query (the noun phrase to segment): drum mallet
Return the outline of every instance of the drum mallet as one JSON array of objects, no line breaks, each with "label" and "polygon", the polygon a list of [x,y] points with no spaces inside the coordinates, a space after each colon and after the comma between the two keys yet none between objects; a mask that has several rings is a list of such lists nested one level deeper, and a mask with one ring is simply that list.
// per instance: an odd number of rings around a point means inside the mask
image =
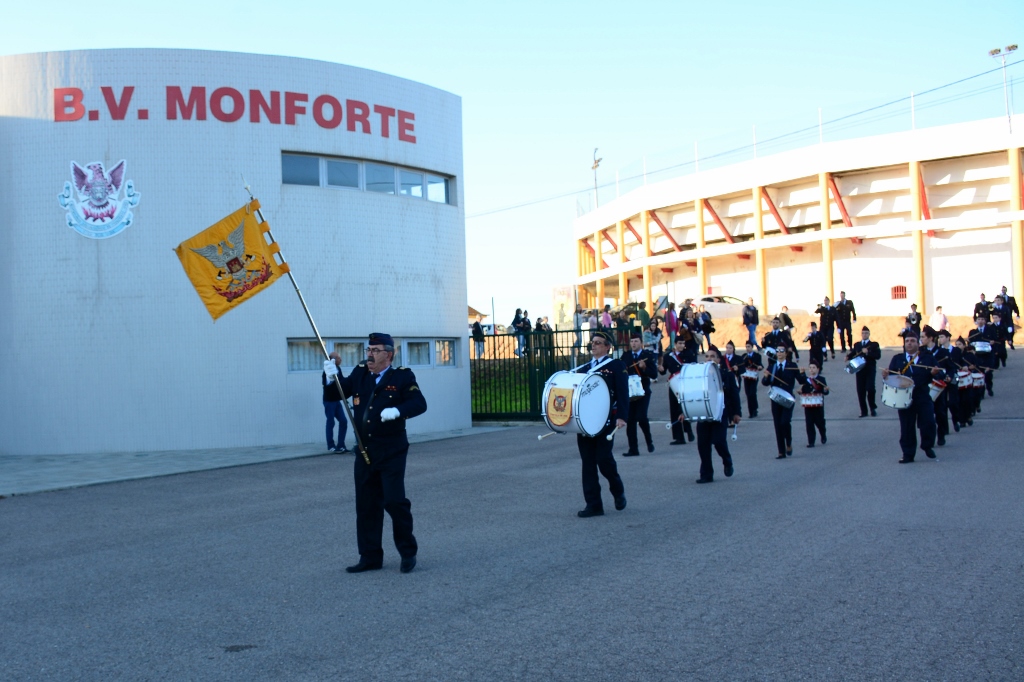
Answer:
[{"label": "drum mallet", "polygon": [[737,441],[738,439],[737,428],[738,430],[738,424],[734,424],[733,427],[733,432],[731,438],[732,441]]},{"label": "drum mallet", "polygon": [[537,440],[539,441],[550,436],[554,435],[559,432],[557,432],[551,431],[551,432],[537,436]]}]

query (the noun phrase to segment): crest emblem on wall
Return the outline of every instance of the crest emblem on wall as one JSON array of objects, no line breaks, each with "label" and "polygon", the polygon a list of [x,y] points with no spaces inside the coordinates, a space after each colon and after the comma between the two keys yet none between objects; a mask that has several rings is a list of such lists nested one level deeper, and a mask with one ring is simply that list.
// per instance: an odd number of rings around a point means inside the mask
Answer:
[{"label": "crest emblem on wall", "polygon": [[129,180],[125,181],[126,161],[122,159],[107,172],[101,162],[88,163],[84,168],[71,161],[71,181],[65,181],[63,192],[58,197],[59,205],[66,210],[66,224],[86,238],[103,239],[116,235],[132,224],[133,216],[131,209],[139,203],[141,195],[135,192],[133,182]]}]

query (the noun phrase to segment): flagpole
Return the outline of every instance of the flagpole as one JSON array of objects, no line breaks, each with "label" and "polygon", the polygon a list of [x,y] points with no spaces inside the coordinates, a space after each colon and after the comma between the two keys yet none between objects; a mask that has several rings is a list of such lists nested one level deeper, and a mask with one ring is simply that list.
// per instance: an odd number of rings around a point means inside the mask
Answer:
[{"label": "flagpole", "polygon": [[[336,373],[334,380],[339,392],[342,404],[349,421],[352,425],[358,449],[368,467],[371,463],[367,451],[362,442],[355,420],[340,382],[340,376]],[[289,267],[287,273],[326,360],[331,359],[324,342],[313,319],[299,287]],[[256,208],[256,213],[260,223],[266,224],[260,208]],[[249,186],[246,183],[245,188],[250,197],[250,203],[255,200]],[[272,243],[277,243],[267,224],[266,234],[270,237]],[[287,263],[282,252],[277,252],[282,264]]]}]

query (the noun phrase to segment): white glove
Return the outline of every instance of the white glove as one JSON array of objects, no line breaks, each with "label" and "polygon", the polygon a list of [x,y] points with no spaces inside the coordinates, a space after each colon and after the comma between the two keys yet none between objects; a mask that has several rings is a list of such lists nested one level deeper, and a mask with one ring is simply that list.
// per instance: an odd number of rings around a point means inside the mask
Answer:
[{"label": "white glove", "polygon": [[398,408],[393,407],[389,407],[382,410],[380,414],[382,421],[391,421],[396,419],[400,417],[400,413]]},{"label": "white glove", "polygon": [[334,376],[338,374],[338,368],[333,360],[325,360],[323,366],[323,370],[327,377],[328,382],[332,380]]}]

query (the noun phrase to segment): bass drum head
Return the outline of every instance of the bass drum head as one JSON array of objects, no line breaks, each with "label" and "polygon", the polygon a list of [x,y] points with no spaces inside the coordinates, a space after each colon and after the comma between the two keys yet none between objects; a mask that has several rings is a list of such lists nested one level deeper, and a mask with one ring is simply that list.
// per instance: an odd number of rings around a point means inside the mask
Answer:
[{"label": "bass drum head", "polygon": [[689,421],[716,420],[720,419],[724,410],[724,396],[718,366],[713,363],[695,364],[697,363],[685,364],[679,374],[675,377],[676,381],[670,381],[670,388],[674,385],[679,389],[673,388],[685,419]]},{"label": "bass drum head", "polygon": [[607,423],[611,407],[611,400],[607,385],[602,377],[597,374],[588,374],[577,387],[573,396],[575,419],[580,431],[585,435],[593,437],[598,435],[604,428]]}]

